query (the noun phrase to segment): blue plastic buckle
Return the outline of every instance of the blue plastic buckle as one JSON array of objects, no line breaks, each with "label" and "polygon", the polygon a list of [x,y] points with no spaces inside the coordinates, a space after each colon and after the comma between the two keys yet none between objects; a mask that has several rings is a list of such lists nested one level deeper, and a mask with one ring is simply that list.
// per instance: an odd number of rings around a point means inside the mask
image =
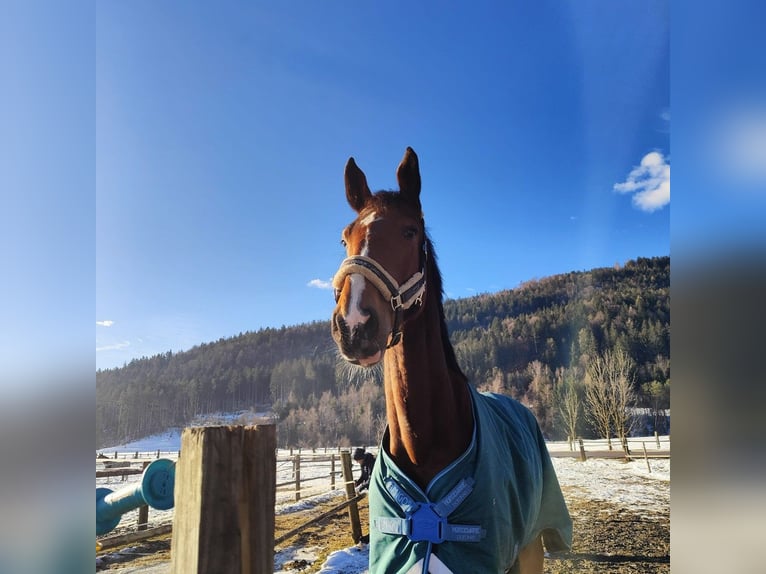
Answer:
[{"label": "blue plastic buckle", "polygon": [[446,519],[439,516],[434,509],[432,504],[423,504],[410,518],[410,533],[409,538],[413,541],[428,541],[438,545],[445,540],[443,536],[444,530],[443,526],[446,522]]}]

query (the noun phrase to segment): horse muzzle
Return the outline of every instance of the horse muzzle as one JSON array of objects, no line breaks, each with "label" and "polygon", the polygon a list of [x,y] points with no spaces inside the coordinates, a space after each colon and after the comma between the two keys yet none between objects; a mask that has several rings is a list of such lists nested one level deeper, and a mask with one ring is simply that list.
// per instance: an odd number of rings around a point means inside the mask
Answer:
[{"label": "horse muzzle", "polygon": [[332,323],[332,335],[343,358],[350,363],[366,367],[374,366],[382,359],[383,349],[378,340],[378,321],[374,314],[370,314],[365,322],[350,328],[341,313],[337,311],[333,314]]}]

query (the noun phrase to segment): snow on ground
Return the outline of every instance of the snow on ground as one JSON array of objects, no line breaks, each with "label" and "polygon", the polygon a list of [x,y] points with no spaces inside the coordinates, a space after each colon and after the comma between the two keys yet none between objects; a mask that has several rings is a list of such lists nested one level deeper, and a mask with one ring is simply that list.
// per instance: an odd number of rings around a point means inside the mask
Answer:
[{"label": "snow on ground", "polygon": [[[650,473],[645,460],[639,459],[627,463],[619,459],[588,458],[584,463],[574,458],[556,458],[552,459],[560,483],[564,489],[566,498],[590,499],[604,501],[645,516],[669,511],[670,497],[670,459],[649,459]],[[342,490],[330,489],[329,462],[309,462],[314,456],[321,458],[325,453],[302,453],[301,479],[318,478],[302,486],[305,491],[301,501],[295,502],[293,491],[280,489],[277,494],[276,513],[298,512],[343,494]],[[367,574],[368,547],[360,544],[332,553],[319,571],[324,574]],[[289,546],[275,554],[275,574],[299,574],[302,570],[301,566],[316,561],[318,549]],[[174,432],[168,432],[141,443],[137,441],[117,448],[104,449],[105,455],[116,450],[120,452],[145,451],[144,459],[157,450],[171,452],[169,458],[173,458],[181,442],[173,443]],[[116,489],[140,480],[140,475],[133,475],[123,481],[119,478],[97,478],[97,486],[107,486]],[[151,509],[149,513],[150,526],[171,522],[173,510],[161,511]],[[288,482],[292,475],[292,462],[280,460],[277,466],[277,482]],[[118,529],[134,531],[137,511],[126,514]],[[560,452],[568,449],[567,443],[550,443],[550,452]],[[165,568],[157,567],[151,574],[165,574],[170,571],[167,564]],[[289,451],[279,450],[277,459],[289,456]],[[654,441],[653,437],[645,440],[648,448]],[[336,487],[341,483],[338,477]],[[127,574],[128,569],[120,572]]]},{"label": "snow on ground", "polygon": [[369,550],[367,545],[359,545],[337,551],[330,554],[320,570],[320,573],[333,574],[356,574],[368,572]]},{"label": "snow on ground", "polygon": [[643,515],[650,514],[669,509],[670,501],[670,459],[650,459],[651,474],[643,460],[635,460],[627,463],[617,459],[599,459],[591,458],[584,462],[571,458],[554,458],[553,462],[561,487],[571,487],[564,497],[571,497],[576,493],[576,497],[608,502]]},{"label": "snow on ground", "polygon": [[181,429],[173,428],[164,432],[149,436],[141,439],[115,446],[101,449],[97,452],[107,455],[116,451],[120,453],[135,451],[142,452],[150,452],[160,450],[161,452],[170,451],[179,451],[181,442],[180,437]]}]

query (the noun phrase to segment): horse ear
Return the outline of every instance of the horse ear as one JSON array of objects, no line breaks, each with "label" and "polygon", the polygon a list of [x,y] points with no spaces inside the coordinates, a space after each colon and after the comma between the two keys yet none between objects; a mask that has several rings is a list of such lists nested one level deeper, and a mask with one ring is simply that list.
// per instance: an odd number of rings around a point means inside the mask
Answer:
[{"label": "horse ear", "polygon": [[350,157],[346,165],[344,175],[347,200],[349,204],[357,213],[361,211],[368,200],[372,195],[368,187],[365,175],[362,171],[356,164],[352,156]]},{"label": "horse ear", "polygon": [[411,147],[407,147],[403,158],[397,169],[397,178],[399,185],[400,191],[409,201],[420,207],[419,196],[421,189],[421,179],[419,169],[418,157]]}]

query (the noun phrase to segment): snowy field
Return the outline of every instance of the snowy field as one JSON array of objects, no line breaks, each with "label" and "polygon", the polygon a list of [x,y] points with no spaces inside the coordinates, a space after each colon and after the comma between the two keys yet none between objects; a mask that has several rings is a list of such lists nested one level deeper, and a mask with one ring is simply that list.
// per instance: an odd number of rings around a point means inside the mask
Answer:
[{"label": "snowy field", "polygon": [[[590,458],[585,462],[580,462],[575,458],[555,457],[570,450],[567,442],[549,443],[558,477],[567,497],[604,501],[645,516],[668,510],[670,503],[670,459],[664,458],[649,459],[650,472],[644,459],[626,463],[619,459],[604,459]],[[301,480],[313,479],[301,485],[302,501],[294,502],[294,487],[286,486],[277,489],[276,514],[300,512],[318,503],[343,495],[343,490],[330,488],[330,463],[325,461],[312,462],[312,458],[324,459],[338,449],[317,449],[316,453],[305,451],[301,453]],[[176,459],[180,443],[179,433],[175,431],[99,451],[112,458],[114,452],[125,453],[139,452],[141,457],[132,466],[140,467],[140,460],[154,459],[159,448],[162,458]],[[330,555],[320,571],[329,574],[367,574],[368,553],[365,544],[348,548]],[[297,574],[299,570],[285,569],[284,565],[303,560],[310,562],[316,561],[317,548],[287,547],[275,554],[275,574]],[[292,480],[292,462],[283,459],[289,456],[289,451],[280,450],[278,454],[277,484]],[[140,480],[140,475],[132,475],[123,480],[115,477],[97,479],[97,486],[106,486],[115,490]],[[644,441],[650,454],[657,449],[654,437],[631,439],[630,446],[635,455],[641,456]],[[172,522],[173,510],[161,511],[150,509],[149,514],[150,527]],[[124,516],[119,526],[111,534],[135,530],[137,510]],[[147,574],[164,574],[169,571],[169,565],[165,564],[142,570],[126,568],[117,571],[125,573],[140,572]],[[586,451],[607,450],[604,441],[585,441]],[[661,448],[669,449],[668,437],[661,437]],[[336,487],[342,487],[339,474],[336,478]],[[103,461],[99,458],[96,469],[103,468]],[[340,471],[340,464],[336,462],[336,471]],[[358,473],[356,465],[353,472]]]}]

